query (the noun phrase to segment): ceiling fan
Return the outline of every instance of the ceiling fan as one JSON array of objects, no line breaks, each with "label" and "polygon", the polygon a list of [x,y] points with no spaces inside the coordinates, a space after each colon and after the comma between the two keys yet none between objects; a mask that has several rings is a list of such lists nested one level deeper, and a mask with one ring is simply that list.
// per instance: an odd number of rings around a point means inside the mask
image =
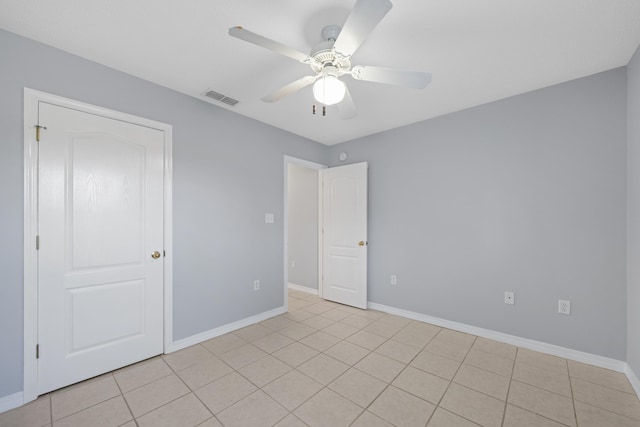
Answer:
[{"label": "ceiling fan", "polygon": [[323,28],[322,33],[323,42],[314,47],[308,55],[297,50],[247,30],[240,26],[229,28],[229,35],[273,51],[308,65],[314,70],[314,75],[306,76],[280,88],[261,98],[265,102],[275,102],[313,83],[314,98],[324,106],[336,104],[340,116],[344,119],[350,119],[356,115],[355,106],[347,87],[340,78],[344,75],[348,75],[357,80],[367,81],[421,89],[427,86],[432,78],[430,73],[357,65],[352,67],[351,57],[392,7],[390,0],[356,0],[354,5],[342,28],[336,25],[329,25]]}]

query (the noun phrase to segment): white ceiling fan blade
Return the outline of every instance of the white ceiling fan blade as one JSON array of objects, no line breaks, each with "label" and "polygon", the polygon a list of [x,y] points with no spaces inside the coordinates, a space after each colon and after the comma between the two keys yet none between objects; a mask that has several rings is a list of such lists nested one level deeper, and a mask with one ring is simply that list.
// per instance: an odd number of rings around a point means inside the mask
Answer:
[{"label": "white ceiling fan blade", "polygon": [[354,53],[392,7],[390,0],[357,0],[352,9],[334,45],[335,51],[340,54],[347,57]]},{"label": "white ceiling fan blade", "polygon": [[358,80],[368,81],[392,85],[408,87],[419,89],[425,88],[431,82],[431,73],[411,71],[393,69],[371,66],[354,66],[351,72],[352,77]]},{"label": "white ceiling fan blade", "polygon": [[316,76],[306,76],[293,82],[280,88],[273,92],[261,98],[262,101],[271,103],[279,100],[284,97],[297,91],[315,82],[317,78]]},{"label": "white ceiling fan blade", "polygon": [[313,60],[309,56],[290,47],[247,30],[240,26],[238,26],[229,28],[229,35],[231,36],[248,42],[286,56],[303,63],[309,63]]},{"label": "white ceiling fan blade", "polygon": [[337,104],[336,104],[339,116],[344,120],[347,120],[355,117],[357,114],[355,105],[349,91],[348,87],[345,87],[346,91],[343,100]]}]

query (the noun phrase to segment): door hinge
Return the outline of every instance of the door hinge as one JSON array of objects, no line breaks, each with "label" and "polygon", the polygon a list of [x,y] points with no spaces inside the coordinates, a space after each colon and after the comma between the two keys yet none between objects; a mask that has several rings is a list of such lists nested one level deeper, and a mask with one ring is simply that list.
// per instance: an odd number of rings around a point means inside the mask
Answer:
[{"label": "door hinge", "polygon": [[39,359],[39,344],[37,344],[36,347],[36,359]]},{"label": "door hinge", "polygon": [[39,250],[39,244],[40,240],[39,236],[36,236],[36,250]]},{"label": "door hinge", "polygon": [[35,125],[36,131],[36,141],[39,142],[40,140],[40,131],[41,129],[45,129],[46,130],[47,128],[43,126],[37,125]]}]

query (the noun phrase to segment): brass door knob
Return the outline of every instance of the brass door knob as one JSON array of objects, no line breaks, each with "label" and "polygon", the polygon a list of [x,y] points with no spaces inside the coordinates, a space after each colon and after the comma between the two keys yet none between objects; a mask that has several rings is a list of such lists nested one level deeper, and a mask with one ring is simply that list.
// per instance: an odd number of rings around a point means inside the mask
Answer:
[{"label": "brass door knob", "polygon": [[365,242],[363,241],[361,241],[357,244],[360,246],[364,246],[365,244]]},{"label": "brass door knob", "polygon": [[158,251],[154,251],[153,253],[152,251],[151,257],[154,259],[158,259],[161,255],[162,254]]}]

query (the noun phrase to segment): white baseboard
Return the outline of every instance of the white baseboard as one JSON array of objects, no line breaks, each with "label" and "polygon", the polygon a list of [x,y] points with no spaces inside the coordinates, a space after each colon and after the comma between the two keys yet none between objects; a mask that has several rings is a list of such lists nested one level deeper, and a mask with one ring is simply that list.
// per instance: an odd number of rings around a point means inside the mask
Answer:
[{"label": "white baseboard", "polygon": [[2,413],[18,407],[24,404],[23,392],[18,392],[13,394],[0,398],[0,413]]},{"label": "white baseboard", "polygon": [[[532,350],[580,362],[619,372],[626,373],[628,368],[626,362],[606,357],[596,355],[559,346],[519,337],[486,329],[418,313],[400,309],[376,303],[368,302],[368,308],[369,308],[423,322],[474,335]],[[635,388],[637,393],[639,388]]]},{"label": "white baseboard", "polygon": [[633,388],[638,396],[640,397],[640,381],[631,368],[627,363],[626,365],[625,374],[627,377]]},{"label": "white baseboard", "polygon": [[314,295],[318,295],[318,290],[316,289],[310,288],[303,286],[291,283],[288,283],[288,288],[298,291],[309,293]]},{"label": "white baseboard", "polygon": [[245,327],[287,312],[286,308],[283,306],[278,308],[227,324],[220,327],[191,336],[174,342],[167,346],[166,353],[174,352],[182,349],[205,341]]}]

